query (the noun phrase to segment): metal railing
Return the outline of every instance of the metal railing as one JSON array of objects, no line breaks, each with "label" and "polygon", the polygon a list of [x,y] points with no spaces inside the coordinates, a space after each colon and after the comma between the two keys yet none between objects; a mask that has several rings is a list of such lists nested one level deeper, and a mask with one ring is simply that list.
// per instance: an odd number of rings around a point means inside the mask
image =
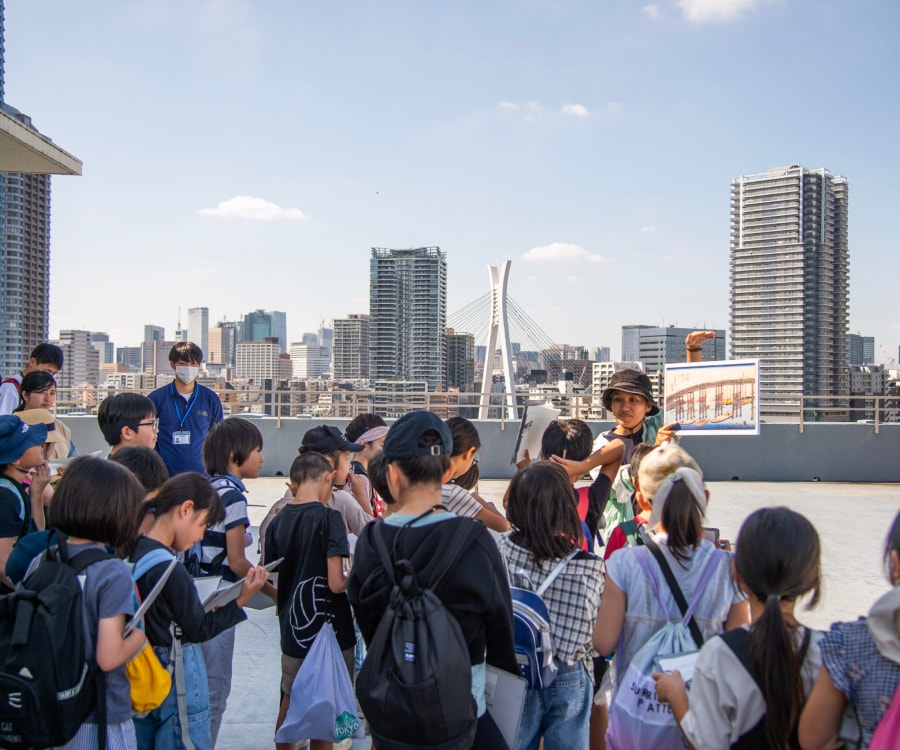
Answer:
[{"label": "metal railing", "polygon": [[[319,390],[289,390],[252,388],[237,390],[212,389],[220,397],[224,413],[252,417],[273,417],[278,420],[290,418],[325,419],[351,419],[361,413],[374,412],[388,419],[396,418],[411,410],[423,409],[435,412],[443,418],[457,415],[475,419],[483,406],[487,407],[489,421],[499,422],[502,428],[508,420],[505,393],[482,394],[475,392],[429,392],[414,390],[379,392],[335,388]],[[855,396],[802,396],[795,400],[761,403],[762,422],[797,424],[801,434],[806,424],[823,422],[872,424],[877,435],[882,424],[900,422],[900,396]],[[600,403],[600,395],[588,394],[519,392],[515,398],[520,409],[529,401],[552,401],[564,418],[578,418],[590,421],[604,421],[613,419]],[[109,395],[126,392],[149,394],[152,389],[132,389],[102,386],[85,388],[58,388],[54,413],[60,415],[95,414],[100,403]]]}]

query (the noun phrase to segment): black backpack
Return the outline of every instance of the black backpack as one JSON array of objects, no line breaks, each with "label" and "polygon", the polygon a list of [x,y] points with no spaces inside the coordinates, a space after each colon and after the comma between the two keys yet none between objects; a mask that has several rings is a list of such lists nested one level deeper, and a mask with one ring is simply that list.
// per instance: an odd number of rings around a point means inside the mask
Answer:
[{"label": "black backpack", "polygon": [[102,549],[86,549],[70,560],[64,534],[57,533],[57,554],[52,548],[45,551],[38,566],[13,592],[0,597],[0,747],[12,749],[45,748],[65,744],[74,736],[96,707],[100,750],[104,750],[106,742],[105,674],[84,658],[83,593],[77,574],[93,563],[113,556]]},{"label": "black backpack", "polygon": [[416,572],[409,560],[396,560],[397,544],[404,530],[433,509],[406,524],[395,537],[392,555],[388,550],[381,523],[370,525],[369,530],[386,572],[395,581],[388,605],[371,642],[356,684],[359,703],[370,725],[374,745],[381,750],[409,750],[413,748],[431,748],[443,750],[470,749],[474,741],[477,725],[476,705],[471,693],[471,663],[466,642],[458,622],[437,596],[441,585],[471,541],[481,530],[481,524],[468,519],[459,519],[453,535],[434,565],[437,577],[426,587],[419,587]]}]

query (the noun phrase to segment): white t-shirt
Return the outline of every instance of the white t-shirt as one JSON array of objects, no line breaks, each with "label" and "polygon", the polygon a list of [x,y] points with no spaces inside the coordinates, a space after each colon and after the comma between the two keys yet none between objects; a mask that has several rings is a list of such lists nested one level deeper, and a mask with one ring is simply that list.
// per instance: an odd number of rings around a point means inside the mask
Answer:
[{"label": "white t-shirt", "polygon": [[[704,644],[697,659],[691,685],[689,710],[681,722],[682,729],[693,746],[707,750],[727,750],[742,736],[754,728],[766,713],[765,700],[755,681],[729,646],[720,638],[712,638]],[[821,666],[821,653],[817,642],[821,635],[813,632],[801,672],[804,696],[808,696]],[[795,649],[800,649],[804,633],[803,628],[795,631]]]},{"label": "white t-shirt", "polygon": [[[667,604],[667,612],[663,612],[652,587],[639,563],[636,555],[646,553],[646,547],[626,547],[613,553],[606,562],[608,578],[626,594],[627,601],[623,631],[622,646],[616,652],[617,674],[624,674],[625,669],[641,646],[669,620],[681,621],[680,610],[660,571],[658,577],[661,593]],[[721,552],[719,565],[712,575],[694,613],[694,618],[705,640],[721,632],[732,605],[747,598],[734,582],[731,571],[731,555]],[[663,537],[657,537],[657,542],[672,570],[686,601],[690,603],[707,561],[717,550],[711,542],[703,540],[698,548],[689,551],[689,558],[685,563],[676,559],[668,549]],[[655,570],[660,566],[651,558]]]}]

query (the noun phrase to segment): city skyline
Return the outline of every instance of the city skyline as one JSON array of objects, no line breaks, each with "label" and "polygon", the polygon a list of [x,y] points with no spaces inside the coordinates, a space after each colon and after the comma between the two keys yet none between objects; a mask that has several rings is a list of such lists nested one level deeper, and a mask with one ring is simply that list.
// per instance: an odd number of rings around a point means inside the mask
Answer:
[{"label": "city skyline", "polygon": [[[888,307],[896,265],[891,218],[900,193],[892,172],[899,148],[892,134],[898,105],[886,94],[899,56],[891,31],[900,20],[900,8],[886,0],[849,4],[835,0],[685,0],[651,3],[420,4],[409,2],[331,7],[267,6],[244,2],[71,3],[10,1],[6,10],[6,97],[84,161],[84,177],[53,179],[50,338],[63,329],[106,331],[116,343],[135,344],[147,316],[174,330],[177,311],[201,304],[229,320],[253,308],[285,310],[292,327],[288,340],[326,320],[367,310],[367,248],[440,245],[448,254],[448,309],[451,313],[487,291],[486,265],[513,259],[510,292],[556,341],[618,347],[619,327],[637,320],[659,326],[726,328],[728,319],[728,232],[726,187],[737,176],[795,163],[826,167],[852,181],[850,330],[875,337],[877,359],[896,355],[900,313]],[[741,71],[739,86],[726,59],[765,38],[768,51]],[[810,72],[807,52],[830,39],[842,49]],[[123,288],[141,303],[114,305],[109,292]],[[640,299],[640,315],[620,316]],[[797,106],[800,74],[804,106]]]}]

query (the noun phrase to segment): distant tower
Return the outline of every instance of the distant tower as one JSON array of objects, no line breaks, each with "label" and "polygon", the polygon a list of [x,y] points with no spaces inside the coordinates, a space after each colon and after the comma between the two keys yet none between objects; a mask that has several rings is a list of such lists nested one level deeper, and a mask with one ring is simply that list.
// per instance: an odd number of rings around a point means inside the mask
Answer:
[{"label": "distant tower", "polygon": [[[792,416],[801,395],[844,396],[850,394],[847,364],[849,284],[848,209],[848,186],[846,178],[832,175],[825,169],[806,169],[797,164],[735,179],[731,186],[731,313],[731,351],[733,359],[760,358],[760,391],[763,416]],[[839,400],[831,404],[819,400],[816,406],[847,406]]]},{"label": "distant tower", "polygon": [[186,340],[192,342],[201,348],[204,354],[204,358],[208,360],[209,326],[209,311],[207,307],[194,307],[187,310],[187,323]]},{"label": "distant tower", "polygon": [[429,390],[443,389],[446,372],[446,324],[447,266],[445,253],[438,247],[421,247],[412,249],[372,248],[370,264],[370,359],[369,376],[371,381],[396,380],[426,382]]},{"label": "distant tower", "polygon": [[506,260],[499,271],[496,266],[489,265],[488,269],[491,286],[491,317],[490,330],[482,381],[481,399],[479,411],[479,419],[488,419],[492,381],[492,369],[490,365],[493,361],[498,344],[498,338],[501,352],[501,368],[505,383],[505,396],[507,404],[507,418],[514,421],[519,419],[516,397],[516,382],[513,375],[507,311],[507,290],[508,278],[511,261]]}]

